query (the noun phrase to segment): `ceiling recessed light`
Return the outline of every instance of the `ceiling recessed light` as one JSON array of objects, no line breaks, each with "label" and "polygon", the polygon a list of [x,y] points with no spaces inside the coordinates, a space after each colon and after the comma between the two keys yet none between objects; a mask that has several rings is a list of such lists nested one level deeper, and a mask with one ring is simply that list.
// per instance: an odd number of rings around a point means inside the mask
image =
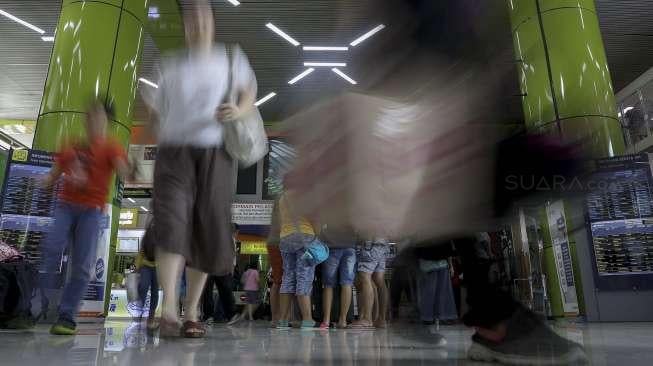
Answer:
[{"label": "ceiling recessed light", "polygon": [[46,42],[54,42],[55,38],[54,36],[42,36],[41,39]]},{"label": "ceiling recessed light", "polygon": [[40,28],[29,23],[23,20],[18,18],[11,14],[6,12],[7,11],[0,10],[0,15],[2,15],[20,24],[37,32],[38,33],[43,34],[46,32]]},{"label": "ceiling recessed light", "polygon": [[292,85],[294,84],[305,77],[311,73],[316,69],[312,68],[309,68],[298,75],[289,81],[288,84]]},{"label": "ceiling recessed light", "polygon": [[158,88],[158,86],[157,84],[150,81],[144,78],[139,78],[138,80],[141,82],[154,88]]},{"label": "ceiling recessed light", "polygon": [[304,62],[304,66],[319,67],[346,67],[347,65],[346,63],[336,62]]},{"label": "ceiling recessed light", "polygon": [[338,75],[345,80],[354,85],[358,84],[357,83],[357,82],[340,70],[336,68],[332,68],[332,71]]},{"label": "ceiling recessed light", "polygon": [[380,24],[368,32],[358,38],[350,43],[350,44],[353,48],[365,40],[369,38],[386,27],[384,26],[386,25]]},{"label": "ceiling recessed light", "polygon": [[350,47],[339,47],[319,46],[304,46],[303,49],[305,51],[348,51]]},{"label": "ceiling recessed light", "polygon": [[141,206],[140,207],[141,209],[146,212],[149,212],[149,209],[145,208],[147,207]]},{"label": "ceiling recessed light", "polygon": [[270,93],[253,104],[258,107],[259,106],[265,103],[277,95],[275,92],[272,92]]},{"label": "ceiling recessed light", "polygon": [[226,0],[230,3],[235,6],[239,6],[240,4],[241,3],[237,0]]},{"label": "ceiling recessed light", "polygon": [[148,10],[148,18],[153,19],[159,19],[160,17],[160,15],[158,7],[154,6],[151,6]]},{"label": "ceiling recessed light", "polygon": [[135,200],[131,198],[128,198],[126,199],[132,203],[136,203],[136,201]]},{"label": "ceiling recessed light", "polygon": [[301,44],[293,38],[271,23],[267,23],[266,26],[268,28],[286,40],[290,43],[295,46],[299,46]]}]

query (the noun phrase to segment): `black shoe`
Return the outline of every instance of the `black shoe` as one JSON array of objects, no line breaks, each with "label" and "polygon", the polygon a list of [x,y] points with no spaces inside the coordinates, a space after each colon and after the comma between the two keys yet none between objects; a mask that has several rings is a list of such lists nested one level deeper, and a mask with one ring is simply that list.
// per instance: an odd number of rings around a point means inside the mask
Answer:
[{"label": "black shoe", "polygon": [[431,326],[436,324],[435,321],[422,321],[422,324],[426,326]]},{"label": "black shoe", "polygon": [[468,352],[468,357],[473,360],[487,362],[497,362],[509,365],[570,365],[587,363],[587,358],[581,346],[558,335],[547,326],[533,313],[524,309],[518,309],[512,318],[508,320],[506,337],[502,342],[498,343],[487,340],[476,334],[472,338],[473,342]]}]

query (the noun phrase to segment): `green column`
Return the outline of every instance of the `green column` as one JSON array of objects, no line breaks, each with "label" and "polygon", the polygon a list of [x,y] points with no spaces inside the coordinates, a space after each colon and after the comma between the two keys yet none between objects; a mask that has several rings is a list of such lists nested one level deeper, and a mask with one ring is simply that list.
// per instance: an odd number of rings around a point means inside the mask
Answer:
[{"label": "green column", "polygon": [[525,121],[528,129],[544,132],[558,133],[565,139],[574,140],[584,137],[588,152],[595,157],[607,157],[621,154],[626,150],[617,114],[612,83],[599,27],[594,0],[507,0],[511,19],[515,52],[519,65],[519,77],[523,100]]},{"label": "green column", "polygon": [[[118,0],[86,1],[64,0],[56,31],[56,36],[34,139],[33,148],[48,151],[55,151],[68,140],[84,136],[85,109],[92,98],[99,96],[114,107],[115,117],[109,122],[109,133],[126,147],[128,145],[138,79],[138,70],[145,36],[144,23],[147,18],[148,0]],[[112,227],[110,254],[106,268],[108,275],[105,297],[105,314],[109,296],[120,207],[113,201],[114,192],[107,198],[112,207],[111,223]]]},{"label": "green column", "polygon": [[[625,145],[618,118],[612,83],[599,27],[594,0],[507,0],[511,21],[515,53],[519,67],[519,78],[523,101],[524,116],[527,129],[531,131],[557,135],[568,141],[582,140],[587,153],[594,158],[616,156],[625,153]],[[545,250],[544,261],[548,280],[550,299],[554,316],[562,316],[562,301],[559,291],[552,246],[548,231],[546,214],[542,214],[542,221],[545,234]],[[581,313],[584,307],[581,281],[577,258],[578,246],[585,246],[589,243],[578,243],[570,235],[569,240],[575,280]],[[584,208],[565,205],[567,210],[578,212]]]}]

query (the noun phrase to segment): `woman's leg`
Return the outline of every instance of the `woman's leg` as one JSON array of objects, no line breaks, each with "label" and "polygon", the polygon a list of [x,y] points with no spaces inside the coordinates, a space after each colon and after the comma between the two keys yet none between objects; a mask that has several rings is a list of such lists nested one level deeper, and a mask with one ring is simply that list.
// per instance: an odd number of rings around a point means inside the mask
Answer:
[{"label": "woman's leg", "polygon": [[195,322],[199,321],[199,304],[204,288],[207,276],[208,274],[192,268],[187,267],[186,271],[187,285],[187,293],[186,293],[184,306],[185,312],[185,320]]},{"label": "woman's leg", "polygon": [[[315,276],[315,265],[310,265],[301,260],[297,260],[296,267],[296,279],[297,283],[296,288],[296,293],[301,314],[302,320],[308,322],[313,320],[311,306],[311,301],[312,287]],[[296,258],[301,258],[305,251],[303,248],[296,252]]]},{"label": "woman's leg", "polygon": [[284,269],[281,286],[280,287],[280,321],[284,322],[288,322],[290,318],[290,310],[292,299],[296,291],[297,280],[296,275],[296,270],[297,258],[296,253],[282,250],[283,269]]},{"label": "woman's leg", "polygon": [[183,256],[160,249],[156,249],[157,272],[158,280],[162,287],[163,291],[162,319],[177,322],[179,311],[179,293],[178,288],[185,261]]}]

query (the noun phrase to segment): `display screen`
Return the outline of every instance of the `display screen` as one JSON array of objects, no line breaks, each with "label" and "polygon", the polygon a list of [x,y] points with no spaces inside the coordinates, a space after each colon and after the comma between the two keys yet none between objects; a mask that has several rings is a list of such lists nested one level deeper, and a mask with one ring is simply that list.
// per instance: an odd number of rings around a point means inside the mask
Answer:
[{"label": "display screen", "polygon": [[139,250],[139,238],[119,238],[117,251],[123,253],[137,253]]},{"label": "display screen", "polygon": [[653,181],[650,160],[647,154],[614,158],[599,161],[599,170],[593,177],[592,181],[596,187],[587,197],[588,214],[596,269],[599,277],[631,275],[653,274]]}]

